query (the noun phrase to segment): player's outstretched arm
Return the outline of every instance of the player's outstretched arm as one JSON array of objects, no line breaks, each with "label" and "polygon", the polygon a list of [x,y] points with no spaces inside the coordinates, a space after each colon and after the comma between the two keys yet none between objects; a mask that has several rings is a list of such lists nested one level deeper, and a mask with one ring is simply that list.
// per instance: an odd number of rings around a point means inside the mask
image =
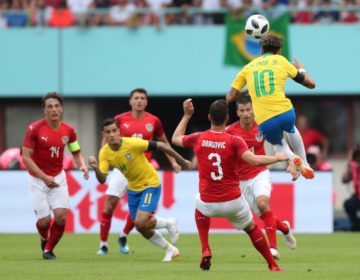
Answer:
[{"label": "player's outstretched arm", "polygon": [[89,178],[89,174],[88,169],[86,165],[83,157],[81,153],[75,153],[77,154],[73,154],[73,157],[76,165],[79,169],[79,170],[83,172],[83,176],[85,180],[88,180]]},{"label": "player's outstretched arm", "polygon": [[156,150],[162,151],[163,152],[171,156],[176,159],[177,162],[181,165],[183,169],[188,170],[192,169],[191,168],[191,162],[188,160],[184,159],[181,155],[171,148],[171,146],[162,142],[156,142],[157,144]]},{"label": "player's outstretched arm", "polygon": [[[181,170],[181,166],[176,162],[175,158],[174,158],[166,153],[165,154],[165,155],[168,159],[171,164],[173,169],[175,173],[179,173]],[[159,137],[157,137],[157,140],[166,144],[170,146],[170,144],[165,134],[165,133]]]},{"label": "player's outstretched arm", "polygon": [[97,179],[99,183],[103,183],[102,184],[106,182],[107,175],[101,172],[98,165],[96,158],[94,156],[90,156],[88,160],[89,165],[92,167],[95,172],[96,176]]},{"label": "player's outstretched arm", "polygon": [[286,161],[289,159],[287,155],[284,153],[277,153],[273,156],[257,155],[256,155],[249,151],[247,151],[243,153],[242,158],[245,161],[249,163],[254,166],[263,166],[272,164],[278,162],[282,161]]},{"label": "player's outstretched arm", "polygon": [[50,188],[54,188],[59,187],[59,184],[55,182],[54,177],[46,175],[37,165],[33,160],[31,156],[34,150],[23,146],[22,149],[22,157],[23,161],[27,168],[29,170],[39,178]]},{"label": "player's outstretched arm", "polygon": [[298,73],[296,77],[293,79],[297,82],[308,88],[313,89],[315,88],[316,84],[314,80],[311,76],[311,75],[307,73],[305,69],[303,64],[299,62],[295,57],[294,60],[294,66],[298,69]]},{"label": "player's outstretched arm", "polygon": [[240,91],[232,87],[231,88],[227,94],[226,97],[226,102],[229,103],[236,101],[237,98],[240,93]]},{"label": "player's outstretched arm", "polygon": [[183,102],[183,108],[184,114],[182,118],[174,132],[172,138],[172,143],[177,146],[182,147],[183,147],[182,138],[184,137],[186,130],[188,124],[194,111],[194,107],[192,101],[192,99],[188,99]]}]

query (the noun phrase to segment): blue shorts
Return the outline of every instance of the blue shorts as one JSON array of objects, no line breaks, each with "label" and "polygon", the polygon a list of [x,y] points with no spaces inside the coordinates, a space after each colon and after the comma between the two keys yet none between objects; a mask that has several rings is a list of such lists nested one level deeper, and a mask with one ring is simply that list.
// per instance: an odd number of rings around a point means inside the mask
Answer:
[{"label": "blue shorts", "polygon": [[258,126],[259,130],[267,141],[274,145],[279,144],[281,145],[281,141],[283,137],[283,132],[285,131],[290,133],[294,133],[295,131],[294,127],[296,118],[294,109],[290,110],[267,120]]},{"label": "blue shorts", "polygon": [[136,214],[137,210],[140,210],[152,213],[154,213],[158,204],[161,192],[161,185],[160,185],[156,187],[151,187],[139,192],[137,192],[129,190],[127,191],[128,197],[128,203],[130,215],[132,220],[136,219]]}]

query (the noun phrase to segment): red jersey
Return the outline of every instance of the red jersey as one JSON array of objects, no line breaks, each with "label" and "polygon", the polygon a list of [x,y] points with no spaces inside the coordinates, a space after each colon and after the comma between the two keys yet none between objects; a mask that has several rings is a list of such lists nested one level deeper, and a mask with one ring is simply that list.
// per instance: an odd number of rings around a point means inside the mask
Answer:
[{"label": "red jersey", "polygon": [[[265,140],[263,136],[259,131],[256,122],[250,130],[246,130],[241,127],[239,121],[232,124],[226,128],[226,132],[230,134],[242,137],[246,143],[249,148],[251,152],[257,155],[265,155],[264,144]],[[239,174],[240,180],[248,180],[254,178],[258,174],[268,168],[265,166],[260,166],[256,167],[242,160],[239,164]]]},{"label": "red jersey", "polygon": [[301,133],[305,149],[306,151],[310,146],[315,145],[321,145],[323,140],[326,137],[322,133],[314,129],[308,129],[302,132]]},{"label": "red jersey", "polygon": [[[137,119],[132,116],[130,111],[117,115],[114,119],[119,123],[120,132],[121,136],[126,137],[133,137],[140,138],[146,140],[153,140],[154,136],[159,137],[164,134],[164,129],[162,124],[159,118],[147,112],[146,112],[144,117],[140,119]],[[148,160],[150,160],[152,156],[152,151],[148,151],[144,153]]]},{"label": "red jersey", "polygon": [[[33,150],[32,159],[44,173],[50,176],[56,176],[62,171],[63,167],[64,150],[65,146],[76,141],[77,137],[76,133],[73,127],[62,121],[59,129],[55,130],[48,125],[45,119],[41,120],[37,121],[28,126],[23,144],[24,147],[29,148]],[[81,151],[80,149],[72,153],[75,154]],[[32,176],[36,176],[36,175],[29,171]]]},{"label": "red jersey", "polygon": [[350,163],[351,173],[353,184],[354,192],[357,198],[360,200],[360,168],[359,163],[355,161],[351,161]]},{"label": "red jersey", "polygon": [[248,150],[248,148],[244,140],[239,137],[234,136],[224,132],[216,132],[209,130],[208,131],[195,133],[188,135],[183,138],[183,146],[189,148],[193,148],[194,152],[198,159],[199,175],[199,190],[202,201],[209,202],[220,202],[229,201],[238,198],[241,194],[239,186],[239,180],[237,164],[239,163],[244,152]]}]

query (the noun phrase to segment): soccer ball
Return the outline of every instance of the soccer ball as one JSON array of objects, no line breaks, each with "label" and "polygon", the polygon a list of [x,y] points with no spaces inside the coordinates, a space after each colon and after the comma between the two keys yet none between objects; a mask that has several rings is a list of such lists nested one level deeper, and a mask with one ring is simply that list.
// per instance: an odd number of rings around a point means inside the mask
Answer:
[{"label": "soccer ball", "polygon": [[248,35],[254,38],[259,39],[270,30],[270,25],[266,17],[261,15],[252,15],[247,19],[245,27],[245,30]]}]

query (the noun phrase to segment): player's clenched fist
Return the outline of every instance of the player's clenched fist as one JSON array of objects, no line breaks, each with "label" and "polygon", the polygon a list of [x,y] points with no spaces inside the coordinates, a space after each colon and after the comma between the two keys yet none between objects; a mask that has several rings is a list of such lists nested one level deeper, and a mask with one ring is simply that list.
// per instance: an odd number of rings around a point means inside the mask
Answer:
[{"label": "player's clenched fist", "polygon": [[88,160],[89,165],[93,168],[93,169],[98,168],[98,163],[95,157],[94,156],[90,156]]}]

